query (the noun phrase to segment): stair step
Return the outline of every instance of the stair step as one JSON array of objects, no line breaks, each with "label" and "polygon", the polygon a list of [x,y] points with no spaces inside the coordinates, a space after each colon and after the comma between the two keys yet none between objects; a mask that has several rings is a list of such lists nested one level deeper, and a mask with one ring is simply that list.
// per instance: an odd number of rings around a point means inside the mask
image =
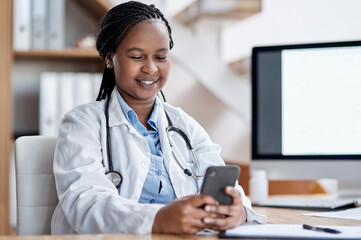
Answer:
[{"label": "stair step", "polygon": [[197,0],[175,16],[175,18],[184,24],[188,25],[192,24],[201,18],[205,17],[209,17],[223,19],[233,19],[240,20],[248,17],[261,11],[261,0],[221,0],[223,1],[215,0]]}]

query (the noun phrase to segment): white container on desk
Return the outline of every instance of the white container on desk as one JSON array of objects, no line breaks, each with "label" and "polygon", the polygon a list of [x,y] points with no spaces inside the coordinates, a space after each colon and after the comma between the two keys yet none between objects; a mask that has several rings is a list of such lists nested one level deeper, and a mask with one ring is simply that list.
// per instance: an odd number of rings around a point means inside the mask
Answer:
[{"label": "white container on desk", "polygon": [[253,170],[251,173],[251,178],[249,183],[251,200],[252,200],[252,203],[258,203],[266,201],[268,198],[268,182],[267,175],[265,170]]}]

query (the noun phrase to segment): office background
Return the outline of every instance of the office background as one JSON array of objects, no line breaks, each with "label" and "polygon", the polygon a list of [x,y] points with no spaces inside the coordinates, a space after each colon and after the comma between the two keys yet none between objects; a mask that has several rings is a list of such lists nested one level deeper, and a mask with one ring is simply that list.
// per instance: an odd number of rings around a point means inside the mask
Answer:
[{"label": "office background", "polygon": [[[250,66],[249,59],[252,46],[296,43],[355,40],[361,40],[361,34],[359,29],[361,2],[357,0],[215,0],[193,0],[181,1],[159,0],[143,2],[156,4],[165,13],[170,21],[174,34],[175,47],[172,51],[173,64],[169,81],[164,91],[169,102],[182,108],[197,119],[209,133],[212,139],[222,146],[222,155],[225,160],[246,163],[250,162]],[[12,9],[13,1],[5,0],[0,3],[2,33],[0,44],[3,54],[0,59],[1,64],[1,109],[3,117],[0,130],[2,151],[1,160],[1,175],[3,184],[0,189],[1,193],[0,233],[4,234],[8,233],[8,224],[6,220],[9,214],[13,225],[14,214],[9,206],[14,206],[14,199],[9,200],[8,190],[13,191],[13,185],[8,187],[9,152],[12,135],[39,134],[40,111],[39,107],[40,79],[41,73],[45,71],[60,72],[90,72],[95,73],[101,71],[102,64],[92,58],[78,58],[74,61],[68,58],[23,56],[14,55],[11,49],[12,24],[13,20]],[[84,6],[81,0],[66,0],[65,11],[65,47],[74,47],[77,40],[97,31],[99,18],[92,10]],[[114,5],[122,1],[96,1],[105,4]]]}]

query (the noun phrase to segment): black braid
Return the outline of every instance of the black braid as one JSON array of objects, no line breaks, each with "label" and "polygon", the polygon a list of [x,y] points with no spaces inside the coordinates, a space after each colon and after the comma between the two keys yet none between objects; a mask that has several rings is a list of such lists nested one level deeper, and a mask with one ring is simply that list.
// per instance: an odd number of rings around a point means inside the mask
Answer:
[{"label": "black braid", "polygon": [[[101,29],[97,36],[96,47],[101,57],[105,60],[107,53],[114,52],[122,41],[136,24],[142,21],[150,19],[159,19],[164,22],[168,30],[169,36],[169,46],[171,50],[174,45],[171,34],[172,32],[169,24],[160,10],[153,5],[147,5],[143,3],[135,1],[130,1],[119,5],[118,5],[109,10],[103,18],[101,24]],[[108,97],[109,98],[116,84],[114,72],[113,68],[109,69],[105,67],[99,93],[96,100],[99,101]]]}]

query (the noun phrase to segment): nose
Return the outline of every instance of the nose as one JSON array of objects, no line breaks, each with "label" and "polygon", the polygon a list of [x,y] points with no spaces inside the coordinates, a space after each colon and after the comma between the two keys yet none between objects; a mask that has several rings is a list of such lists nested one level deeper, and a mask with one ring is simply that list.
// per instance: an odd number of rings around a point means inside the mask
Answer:
[{"label": "nose", "polygon": [[158,67],[157,66],[152,59],[148,59],[148,61],[147,59],[142,67],[142,71],[149,74],[152,74],[158,71]]}]

